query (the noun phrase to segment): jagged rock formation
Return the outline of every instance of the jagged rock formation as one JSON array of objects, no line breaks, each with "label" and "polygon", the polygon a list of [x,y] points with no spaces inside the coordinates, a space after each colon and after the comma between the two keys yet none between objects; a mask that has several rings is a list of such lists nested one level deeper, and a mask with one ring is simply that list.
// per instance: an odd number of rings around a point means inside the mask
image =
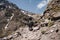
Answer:
[{"label": "jagged rock formation", "polygon": [[[30,12],[20,9],[14,4],[9,2],[6,0],[0,0],[0,40],[60,40],[60,13],[59,15],[60,11],[60,0],[52,0],[48,5],[46,10],[43,15],[34,14]],[[30,15],[30,13],[31,13],[31,14]]]},{"label": "jagged rock formation", "polygon": [[55,1],[52,0],[52,2],[48,4],[48,6],[45,12],[44,13],[45,18],[50,18],[56,20],[58,20],[55,18],[60,18],[60,0],[53,0]]}]

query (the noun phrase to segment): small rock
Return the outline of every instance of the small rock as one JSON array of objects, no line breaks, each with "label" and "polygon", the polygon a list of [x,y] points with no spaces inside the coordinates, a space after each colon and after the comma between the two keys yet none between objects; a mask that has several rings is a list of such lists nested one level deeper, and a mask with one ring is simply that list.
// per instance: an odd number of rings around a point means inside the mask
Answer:
[{"label": "small rock", "polygon": [[13,38],[13,35],[9,35],[7,38],[9,39]]},{"label": "small rock", "polygon": [[2,38],[5,40],[8,38],[6,37]]},{"label": "small rock", "polygon": [[34,28],[29,28],[30,31],[34,30],[32,29]]},{"label": "small rock", "polygon": [[50,32],[53,32],[55,30],[50,30]]},{"label": "small rock", "polygon": [[47,19],[45,19],[45,23],[48,23],[50,21]]},{"label": "small rock", "polygon": [[57,25],[56,24],[51,27],[55,28]]},{"label": "small rock", "polygon": [[39,30],[40,29],[40,25],[36,27],[33,27],[33,30]]}]

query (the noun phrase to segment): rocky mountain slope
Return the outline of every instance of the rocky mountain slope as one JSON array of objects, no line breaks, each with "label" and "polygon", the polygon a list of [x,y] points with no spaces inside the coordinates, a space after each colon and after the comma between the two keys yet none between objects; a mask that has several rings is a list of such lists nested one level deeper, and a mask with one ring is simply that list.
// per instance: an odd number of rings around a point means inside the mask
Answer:
[{"label": "rocky mountain slope", "polygon": [[[28,12],[18,8],[15,4],[11,3],[6,0],[0,0],[0,35],[1,33],[0,37],[9,36],[7,35],[12,34],[10,33],[15,31],[20,27],[24,27],[26,25],[31,26],[29,25],[29,21],[30,21],[34,23],[33,21],[34,19],[32,17],[28,16]],[[30,12],[29,11],[29,13],[30,13]],[[33,25],[32,24],[32,26],[33,26]]]},{"label": "rocky mountain slope", "polygon": [[6,0],[0,0],[0,40],[60,40],[60,0],[52,0],[48,5],[44,13],[43,14],[43,15],[34,14],[30,12],[20,9],[14,4],[9,2]]}]

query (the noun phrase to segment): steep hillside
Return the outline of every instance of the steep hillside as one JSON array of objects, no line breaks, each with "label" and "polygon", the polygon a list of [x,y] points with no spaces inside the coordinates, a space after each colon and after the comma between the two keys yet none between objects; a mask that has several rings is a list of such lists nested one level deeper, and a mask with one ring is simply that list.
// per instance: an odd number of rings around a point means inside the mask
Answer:
[{"label": "steep hillside", "polygon": [[[23,27],[27,25],[29,26],[29,21],[32,21],[32,23],[34,19],[31,17],[27,15],[29,14],[26,14],[31,12],[23,11],[23,10],[18,8],[15,4],[11,3],[6,0],[0,0],[0,37],[3,37],[8,35],[15,31],[20,27]],[[32,26],[33,26],[33,25],[32,24]]]},{"label": "steep hillside", "polygon": [[6,0],[0,0],[0,40],[60,40],[60,0],[53,0],[48,4],[46,9],[44,13],[42,14],[44,15],[39,14],[41,15],[35,14],[34,14],[30,12],[20,9],[14,4],[10,2],[9,2]]}]

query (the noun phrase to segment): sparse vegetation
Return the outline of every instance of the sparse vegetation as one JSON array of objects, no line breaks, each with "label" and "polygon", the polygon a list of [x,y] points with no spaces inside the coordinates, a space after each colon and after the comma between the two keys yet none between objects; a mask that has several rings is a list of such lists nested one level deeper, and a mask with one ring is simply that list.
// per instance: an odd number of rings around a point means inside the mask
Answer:
[{"label": "sparse vegetation", "polygon": [[49,20],[48,25],[48,27],[50,27],[55,23],[53,21]]},{"label": "sparse vegetation", "polygon": [[45,34],[46,31],[42,30],[41,33],[44,34]]},{"label": "sparse vegetation", "polygon": [[12,13],[6,12],[5,15],[7,17],[11,17],[12,15]]}]

